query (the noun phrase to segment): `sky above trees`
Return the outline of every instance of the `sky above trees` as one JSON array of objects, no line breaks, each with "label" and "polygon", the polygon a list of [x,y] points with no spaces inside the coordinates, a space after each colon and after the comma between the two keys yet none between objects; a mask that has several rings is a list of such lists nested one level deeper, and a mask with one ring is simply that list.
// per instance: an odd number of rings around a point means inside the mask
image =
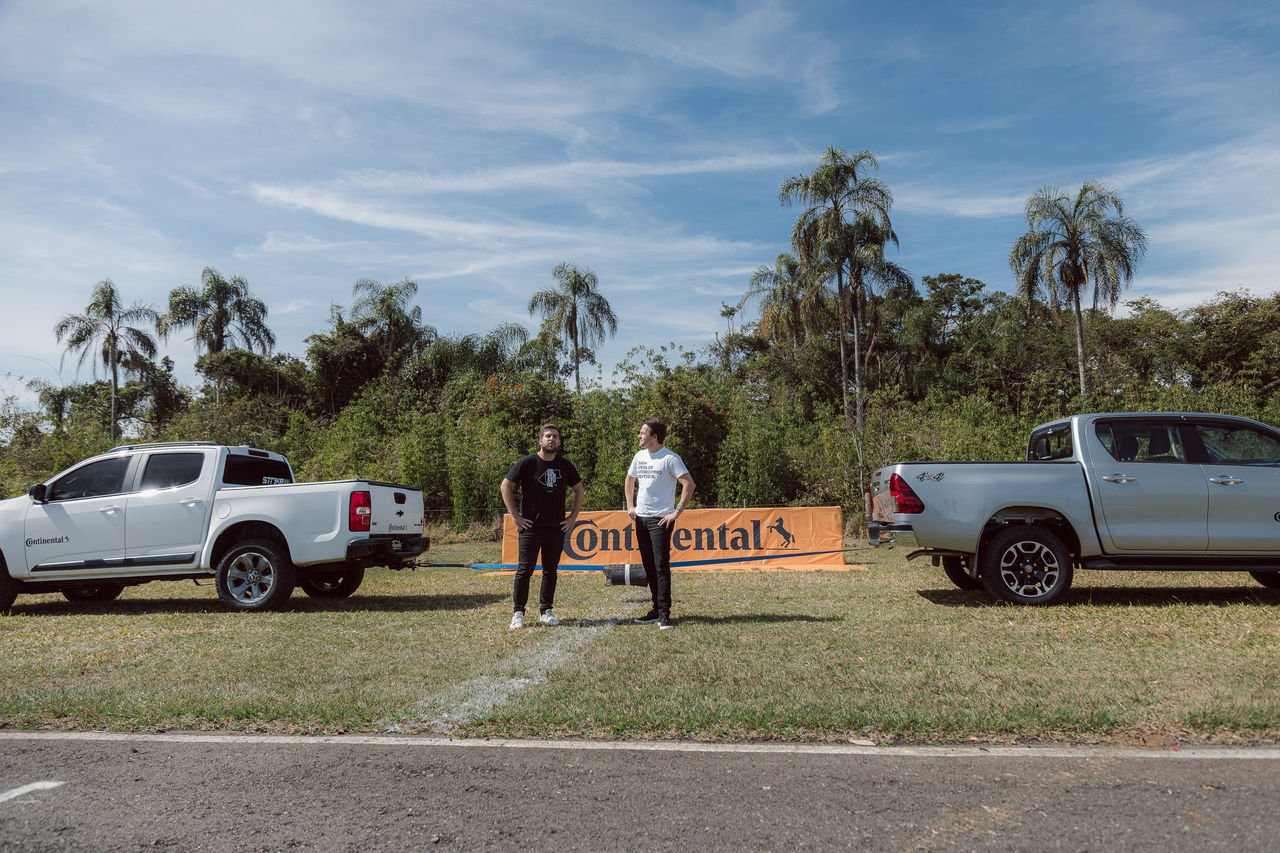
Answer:
[{"label": "sky above trees", "polygon": [[[24,394],[25,380],[87,381],[53,338],[58,317],[83,311],[97,282],[110,277],[123,299],[165,309],[170,289],[198,285],[205,266],[242,278],[267,306],[278,349],[302,356],[305,336],[326,328],[332,302],[350,307],[354,282],[416,280],[424,320],[444,334],[484,332],[511,320],[537,331],[527,303],[562,262],[592,269],[618,318],[618,334],[597,349],[606,376],[632,346],[673,342],[697,349],[726,327],[720,305],[738,303],[757,267],[787,250],[797,209],[778,206],[779,184],[815,167],[827,145],[873,150],[895,199],[892,222],[902,244],[891,258],[915,277],[955,272],[1012,291],[1009,248],[1025,230],[1024,202],[1040,186],[1102,181],[1117,191],[1151,243],[1126,298],[1148,296],[1173,309],[1194,305],[1227,288],[1274,293],[1280,183],[1280,9],[1274,3],[1110,2],[1073,6],[1008,3],[778,3],[354,2],[82,3],[65,0],[0,1],[0,288],[0,394]],[[178,333],[164,346],[185,382],[195,381],[191,335]]]}]

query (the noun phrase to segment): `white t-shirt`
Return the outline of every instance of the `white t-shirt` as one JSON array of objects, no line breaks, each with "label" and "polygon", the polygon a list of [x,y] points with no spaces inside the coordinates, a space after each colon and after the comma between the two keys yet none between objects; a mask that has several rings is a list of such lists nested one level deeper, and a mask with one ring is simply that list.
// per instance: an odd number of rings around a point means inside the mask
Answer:
[{"label": "white t-shirt", "polygon": [[635,505],[637,515],[653,517],[665,516],[675,510],[675,491],[678,478],[689,472],[678,455],[664,447],[652,453],[646,449],[642,449],[635,454],[628,470],[628,475],[637,480],[637,491]]}]

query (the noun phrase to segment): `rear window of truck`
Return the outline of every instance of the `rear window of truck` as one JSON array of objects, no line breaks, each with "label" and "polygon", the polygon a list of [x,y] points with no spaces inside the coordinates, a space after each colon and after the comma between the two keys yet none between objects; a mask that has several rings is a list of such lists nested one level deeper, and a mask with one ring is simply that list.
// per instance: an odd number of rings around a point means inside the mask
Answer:
[{"label": "rear window of truck", "polygon": [[223,473],[222,482],[227,485],[254,486],[292,483],[293,479],[288,465],[285,461],[242,455],[231,454],[227,457]]},{"label": "rear window of truck", "polygon": [[1049,461],[1069,458],[1073,456],[1073,448],[1071,426],[1069,422],[1052,425],[1035,431],[1030,435],[1027,457],[1028,461]]}]

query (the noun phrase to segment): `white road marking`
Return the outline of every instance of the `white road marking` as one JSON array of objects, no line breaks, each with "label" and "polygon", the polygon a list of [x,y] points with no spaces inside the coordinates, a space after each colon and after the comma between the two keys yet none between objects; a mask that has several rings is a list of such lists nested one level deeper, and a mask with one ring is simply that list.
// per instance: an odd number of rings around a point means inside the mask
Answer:
[{"label": "white road marking", "polygon": [[0,803],[15,799],[36,791],[47,790],[61,786],[66,783],[59,781],[42,781],[32,783],[0,793]]},{"label": "white road marking", "polygon": [[636,751],[704,753],[866,756],[900,759],[927,758],[1057,758],[1083,760],[1108,758],[1155,759],[1280,760],[1280,748],[1238,747],[1207,747],[1167,749],[1079,746],[1035,747],[1005,746],[861,746],[853,744],[784,743],[706,743],[671,741],[627,741],[480,739],[461,739],[423,736],[371,735],[318,736],[175,733],[0,731],[0,740],[50,740],[243,745],[295,745],[507,749],[548,749],[590,751]]}]

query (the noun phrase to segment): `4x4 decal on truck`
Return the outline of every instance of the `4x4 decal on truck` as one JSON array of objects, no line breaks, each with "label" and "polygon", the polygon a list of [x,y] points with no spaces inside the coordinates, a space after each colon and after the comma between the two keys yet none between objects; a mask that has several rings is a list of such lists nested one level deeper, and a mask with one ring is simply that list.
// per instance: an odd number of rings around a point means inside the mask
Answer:
[{"label": "4x4 decal on truck", "polygon": [[917,481],[923,482],[927,480],[928,481],[939,482],[943,480],[945,476],[945,472],[940,472],[936,474],[930,474],[927,472],[923,472],[916,476]]}]

